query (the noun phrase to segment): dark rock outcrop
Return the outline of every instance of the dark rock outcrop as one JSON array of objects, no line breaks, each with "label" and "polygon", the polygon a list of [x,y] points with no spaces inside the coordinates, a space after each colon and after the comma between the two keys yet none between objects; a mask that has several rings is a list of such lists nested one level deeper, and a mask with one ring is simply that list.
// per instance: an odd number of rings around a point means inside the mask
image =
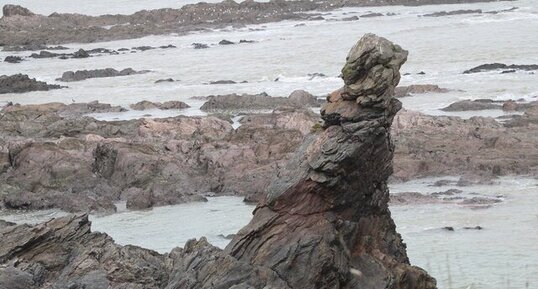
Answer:
[{"label": "dark rock outcrop", "polygon": [[529,71],[538,70],[538,64],[520,65],[514,64],[508,65],[501,63],[489,63],[491,64],[486,64],[480,65],[470,69],[463,72],[465,74],[477,73],[482,72],[501,70],[505,71],[508,70],[518,70]]},{"label": "dark rock outcrop", "polygon": [[236,235],[225,251],[239,260],[253,265],[270,267],[292,288],[436,288],[436,281],[420,268],[410,266],[402,239],[396,231],[388,207],[389,192],[387,186],[387,178],[392,174],[392,160],[394,148],[390,138],[390,127],[394,116],[402,104],[391,96],[400,79],[399,68],[406,61],[407,52],[385,39],[368,33],[352,48],[342,71],[345,86],[331,95],[322,110],[322,117],[325,122],[323,131],[308,138],[300,147],[284,172],[269,186],[267,198],[257,206],[252,221]]},{"label": "dark rock outcrop", "polygon": [[187,104],[183,102],[179,101],[167,101],[163,103],[157,102],[143,101],[139,102],[131,105],[130,107],[134,110],[158,109],[168,110],[169,109],[183,109],[191,107]]},{"label": "dark rock outcrop", "polygon": [[21,93],[33,91],[47,91],[53,89],[58,89],[63,88],[63,86],[51,84],[47,84],[46,82],[38,81],[34,78],[30,78],[28,75],[18,74],[9,76],[5,75],[0,75],[0,94],[11,93]]},{"label": "dark rock outcrop", "polygon": [[5,56],[4,62],[13,63],[20,63],[22,60],[22,58],[18,56],[7,56],[6,58]]},{"label": "dark rock outcrop", "polygon": [[448,89],[439,87],[438,85],[428,84],[415,84],[417,85],[402,86],[396,87],[394,97],[398,98],[410,96],[415,94],[432,93],[445,93],[451,91]]},{"label": "dark rock outcrop", "polygon": [[501,109],[503,105],[495,101],[488,99],[478,99],[476,100],[464,100],[453,103],[446,107],[441,109],[443,111],[453,112],[456,111],[473,111],[482,110],[497,109]]},{"label": "dark rock outcrop", "polygon": [[482,12],[482,10],[478,9],[476,10],[462,10],[448,11],[450,12],[445,11],[437,12],[429,14],[421,15],[424,17],[433,17],[450,16],[454,15],[471,14],[481,14]]},{"label": "dark rock outcrop", "polygon": [[314,107],[320,107],[321,101],[306,91],[298,90],[291,93],[289,97],[272,97],[265,93],[253,95],[245,94],[241,95],[235,94],[213,96],[209,96],[206,101],[202,106],[200,110],[212,112],[240,112],[256,110],[273,109],[280,107],[293,107],[297,108]]},{"label": "dark rock outcrop", "polygon": [[126,76],[131,75],[142,74],[150,72],[149,70],[136,71],[131,68],[127,68],[120,71],[112,68],[108,68],[104,69],[86,70],[68,71],[63,73],[61,78],[56,79],[59,81],[68,82],[80,81],[91,78],[100,78],[111,77]]}]

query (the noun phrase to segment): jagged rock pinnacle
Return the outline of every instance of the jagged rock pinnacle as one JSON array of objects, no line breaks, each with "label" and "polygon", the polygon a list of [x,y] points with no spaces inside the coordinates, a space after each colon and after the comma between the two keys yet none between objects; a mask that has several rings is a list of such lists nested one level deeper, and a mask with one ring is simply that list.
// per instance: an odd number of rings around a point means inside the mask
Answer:
[{"label": "jagged rock pinnacle", "polygon": [[292,288],[399,288],[428,289],[436,287],[436,281],[421,269],[410,265],[406,254],[405,245],[396,230],[388,208],[389,193],[386,181],[392,172],[393,145],[390,138],[390,127],[394,116],[402,104],[391,96],[400,79],[399,68],[406,61],[407,51],[385,39],[368,33],[352,48],[342,71],[345,84],[343,88],[331,94],[322,110],[325,128],[320,134],[312,136],[302,145],[281,175],[269,186],[266,200],[256,207],[253,219],[231,242],[226,251],[239,260],[252,264],[271,268]]}]

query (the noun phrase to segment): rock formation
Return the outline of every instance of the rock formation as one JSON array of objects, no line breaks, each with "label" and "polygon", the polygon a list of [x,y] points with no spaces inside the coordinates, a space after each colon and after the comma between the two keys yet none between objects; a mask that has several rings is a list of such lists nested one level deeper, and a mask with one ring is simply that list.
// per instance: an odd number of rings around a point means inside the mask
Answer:
[{"label": "rock formation", "polygon": [[[224,251],[209,245],[205,239],[188,241],[184,249],[176,248],[166,255],[134,246],[119,246],[107,235],[90,231],[90,224],[86,215],[62,217],[36,226],[16,225],[6,222],[0,224],[0,265],[0,286],[11,288],[110,288],[114,289],[127,288],[209,288],[271,288],[288,289],[311,288],[385,288],[436,289],[436,281],[420,268],[410,266],[404,245],[387,208],[389,197],[386,181],[392,170],[393,146],[390,137],[391,122],[401,104],[391,96],[399,80],[399,68],[406,60],[407,52],[383,38],[368,34],[360,40],[350,52],[344,71],[345,87],[331,95],[322,112],[325,126],[322,132],[310,136],[297,152],[284,173],[269,186],[267,198],[257,206],[252,222],[239,232]],[[114,173],[109,164],[110,157],[120,158],[121,152],[104,145],[94,151],[95,163],[93,170],[98,175],[108,176]]]},{"label": "rock formation", "polygon": [[236,235],[225,251],[239,260],[254,265],[269,267],[292,288],[436,288],[436,281],[420,268],[410,266],[403,241],[397,232],[388,207],[389,194],[386,181],[392,172],[392,160],[394,149],[390,135],[390,128],[394,116],[402,104],[391,96],[400,79],[399,68],[407,60],[407,51],[385,39],[368,33],[352,48],[342,71],[345,84],[343,88],[331,94],[321,113],[325,122],[323,131],[311,137],[301,146],[285,171],[269,186],[267,198],[257,206],[252,221]]},{"label": "rock formation", "polygon": [[63,86],[51,84],[46,83],[41,81],[37,81],[35,78],[31,78],[27,75],[19,74],[9,76],[5,75],[0,75],[0,94],[13,93],[21,93],[33,91],[47,91],[53,89],[58,89],[63,88]]},{"label": "rock formation", "polygon": [[322,102],[311,94],[303,90],[295,90],[287,97],[272,97],[265,93],[255,94],[256,95],[245,94],[241,95],[233,94],[214,96],[209,96],[206,102],[199,108],[203,111],[214,112],[241,112],[259,110],[273,109],[279,107],[293,107],[298,108],[315,107],[319,107]]},{"label": "rock formation", "polygon": [[463,72],[465,74],[477,73],[481,72],[494,71],[503,71],[500,73],[507,73],[507,71],[514,71],[518,70],[525,71],[529,71],[538,70],[538,64],[531,64],[525,65],[511,64],[509,65],[501,63],[490,63],[488,64],[483,64],[472,68]]},{"label": "rock formation", "polygon": [[152,102],[144,100],[131,105],[130,106],[131,109],[136,110],[158,109],[166,110],[173,109],[182,109],[189,108],[191,107],[187,104],[181,101],[167,101],[163,103],[159,102]]},{"label": "rock formation", "polygon": [[127,68],[120,71],[112,68],[107,68],[103,69],[85,70],[69,71],[62,73],[62,77],[57,79],[59,81],[67,82],[80,81],[91,78],[97,78],[112,77],[133,75],[138,74],[142,74],[150,72],[149,70],[136,71],[131,68]]}]

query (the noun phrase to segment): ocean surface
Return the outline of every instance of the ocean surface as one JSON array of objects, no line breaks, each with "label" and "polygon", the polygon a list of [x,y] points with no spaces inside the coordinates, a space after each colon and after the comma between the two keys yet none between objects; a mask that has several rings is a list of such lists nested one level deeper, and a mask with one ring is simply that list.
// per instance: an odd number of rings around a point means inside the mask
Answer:
[{"label": "ocean surface", "polygon": [[[449,113],[438,110],[457,100],[480,98],[538,100],[538,75],[531,72],[462,74],[463,71],[484,63],[538,64],[538,0],[520,1],[412,7],[401,6],[366,8],[348,8],[324,13],[326,20],[301,22],[289,21],[181,35],[152,36],[138,39],[86,44],[66,44],[71,50],[99,48],[119,49],[145,45],[157,46],[172,44],[178,48],[101,56],[84,59],[30,59],[18,64],[0,63],[0,74],[22,73],[53,84],[64,71],[113,67],[117,69],[131,67],[136,70],[149,69],[151,73],[124,77],[92,79],[64,84],[70,88],[45,92],[0,95],[0,105],[9,101],[22,104],[54,102],[87,102],[96,100],[126,107],[141,100],[159,101],[180,100],[192,105],[191,109],[166,111],[156,110],[93,115],[104,120],[139,118],[149,113],[153,118],[177,115],[205,115],[198,109],[205,101],[191,97],[235,93],[267,93],[273,96],[287,96],[295,89],[304,89],[321,97],[341,86],[343,81],[338,77],[350,47],[365,33],[370,32],[383,36],[409,50],[408,62],[403,66],[401,85],[418,84],[435,84],[453,91],[446,93],[429,93],[401,99],[405,108],[433,115],[448,114],[467,118],[476,115],[497,117],[505,114],[500,110]],[[538,179],[503,178],[499,185],[467,187],[466,193],[478,193],[493,196],[502,195],[504,201],[486,209],[476,209],[452,204],[395,206],[391,208],[398,229],[407,244],[411,262],[428,270],[438,281],[439,289],[487,289],[538,288]],[[224,247],[229,240],[223,237],[234,233],[250,220],[253,207],[241,202],[241,198],[219,196],[206,202],[155,208],[150,211],[133,212],[121,210],[118,214],[106,216],[92,216],[94,230],[109,233],[119,244],[134,244],[164,252],[176,246],[183,246],[186,240],[206,236],[215,246]],[[44,1],[34,0],[0,1],[0,5],[11,3],[23,5],[38,13],[49,14],[56,11],[96,15],[108,13],[132,13],[138,10],[180,6],[198,1],[147,1],[137,0],[95,1],[67,0]],[[53,210],[26,214],[3,212],[0,218],[13,221],[34,223],[64,213]],[[449,189],[430,186],[436,179],[424,179],[391,186],[392,193],[411,191],[430,192]],[[465,9],[500,10],[518,7],[515,11],[496,14],[472,14],[433,18],[419,16],[427,13]],[[337,21],[343,18],[370,12],[393,13],[397,15],[361,19],[357,21]],[[217,44],[222,38],[237,42],[242,39],[253,40],[257,43],[222,46]],[[248,81],[244,83],[221,85],[206,84],[218,80]],[[26,56],[32,52],[0,52],[0,58],[10,55]],[[196,50],[191,47],[194,42],[209,44],[209,49]],[[155,80],[174,77],[180,82],[154,84]],[[482,226],[484,230],[463,230],[464,226]],[[314,73],[323,73],[326,77],[310,77]],[[455,231],[441,230],[446,226],[453,226]]]}]

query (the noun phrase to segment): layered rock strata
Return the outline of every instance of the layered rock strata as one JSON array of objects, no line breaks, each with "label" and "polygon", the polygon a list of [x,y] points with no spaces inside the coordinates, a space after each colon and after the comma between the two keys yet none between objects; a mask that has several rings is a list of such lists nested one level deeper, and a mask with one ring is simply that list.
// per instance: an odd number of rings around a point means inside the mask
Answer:
[{"label": "layered rock strata", "polygon": [[270,267],[292,288],[436,288],[436,281],[421,269],[410,265],[406,254],[405,245],[397,232],[388,207],[389,193],[386,180],[392,173],[392,163],[394,148],[390,134],[390,128],[395,115],[401,107],[401,103],[393,97],[394,90],[400,79],[399,67],[407,60],[407,51],[385,39],[368,33],[351,49],[342,72],[345,84],[343,88],[331,94],[321,112],[324,123],[323,131],[312,136],[303,143],[288,166],[269,187],[266,199],[257,206],[252,221],[240,231],[225,250],[239,260],[254,265]]}]

